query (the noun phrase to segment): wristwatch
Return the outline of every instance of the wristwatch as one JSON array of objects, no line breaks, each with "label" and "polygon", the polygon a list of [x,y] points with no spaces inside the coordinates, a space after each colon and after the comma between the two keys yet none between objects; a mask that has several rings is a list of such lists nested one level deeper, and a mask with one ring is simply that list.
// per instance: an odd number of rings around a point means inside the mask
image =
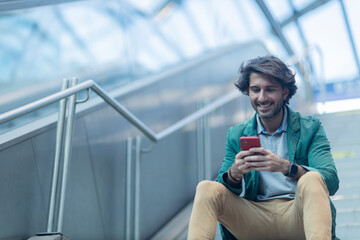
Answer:
[{"label": "wristwatch", "polygon": [[290,177],[291,177],[291,178],[296,176],[298,172],[298,166],[294,163],[292,162],[290,165],[289,170],[287,174],[284,175]]}]

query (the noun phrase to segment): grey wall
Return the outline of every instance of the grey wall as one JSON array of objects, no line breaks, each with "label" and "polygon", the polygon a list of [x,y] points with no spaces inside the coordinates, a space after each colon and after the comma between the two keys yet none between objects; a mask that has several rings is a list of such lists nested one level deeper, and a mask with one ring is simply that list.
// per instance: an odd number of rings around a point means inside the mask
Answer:
[{"label": "grey wall", "polygon": [[[63,233],[73,239],[125,239],[126,142],[128,137],[142,136],[132,125],[110,107],[96,99],[80,106],[76,119],[67,192],[66,197]],[[46,231],[49,197],[55,146],[55,121],[49,120],[48,124],[23,126],[24,133],[17,136],[11,132],[2,135],[3,139],[0,146],[0,239],[24,239],[39,232]],[[117,96],[118,101],[123,104],[140,119],[156,132],[163,130],[196,110],[198,102],[205,99],[211,101],[234,89],[233,82],[240,64],[243,60],[266,53],[265,47],[257,43],[228,47],[175,68],[159,75],[160,81],[143,88]],[[192,199],[198,179],[197,172],[197,157],[196,122],[171,136],[155,144],[150,152],[142,153],[140,169],[141,182],[140,221],[140,239],[148,239]],[[250,113],[249,106],[243,97],[210,115],[209,120],[211,127],[210,135],[212,169],[211,174],[215,177],[223,157],[226,131],[229,126],[244,120]],[[143,136],[143,147],[150,146],[150,141]]]}]

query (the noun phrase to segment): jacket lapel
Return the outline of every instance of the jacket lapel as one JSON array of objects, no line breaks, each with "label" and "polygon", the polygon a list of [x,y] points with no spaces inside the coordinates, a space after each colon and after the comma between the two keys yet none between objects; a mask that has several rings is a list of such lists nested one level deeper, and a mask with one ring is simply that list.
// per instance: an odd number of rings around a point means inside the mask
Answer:
[{"label": "jacket lapel", "polygon": [[289,159],[292,163],[296,161],[296,155],[295,157],[297,147],[299,142],[300,134],[300,130],[299,115],[300,114],[293,111],[287,106],[288,114],[288,122],[287,137],[287,141],[288,149]]},{"label": "jacket lapel", "polygon": [[243,132],[244,136],[257,136],[257,126],[256,113],[249,121],[245,128]]}]

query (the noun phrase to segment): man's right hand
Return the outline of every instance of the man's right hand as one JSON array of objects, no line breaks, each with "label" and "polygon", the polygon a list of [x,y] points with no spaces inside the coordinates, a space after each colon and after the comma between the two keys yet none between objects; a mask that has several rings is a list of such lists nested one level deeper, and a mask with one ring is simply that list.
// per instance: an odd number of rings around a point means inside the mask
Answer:
[{"label": "man's right hand", "polygon": [[255,155],[249,150],[247,151],[242,151],[238,153],[235,157],[233,165],[230,168],[230,173],[233,178],[238,179],[242,179],[242,178],[244,174],[251,171],[252,169],[250,165],[246,163],[247,162],[243,159],[247,156]]}]

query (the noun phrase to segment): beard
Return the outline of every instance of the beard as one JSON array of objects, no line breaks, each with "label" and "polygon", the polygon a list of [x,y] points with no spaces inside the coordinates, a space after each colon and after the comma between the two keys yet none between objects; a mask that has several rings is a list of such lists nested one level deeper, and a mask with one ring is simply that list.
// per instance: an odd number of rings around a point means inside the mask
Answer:
[{"label": "beard", "polygon": [[[260,118],[265,119],[270,119],[276,117],[281,111],[284,105],[284,101],[282,98],[281,101],[277,102],[277,103],[273,101],[269,101],[261,103],[259,102],[254,102],[256,103],[251,102],[252,105],[255,111],[256,111]],[[268,107],[265,107],[270,109],[264,109],[263,105]]]}]

